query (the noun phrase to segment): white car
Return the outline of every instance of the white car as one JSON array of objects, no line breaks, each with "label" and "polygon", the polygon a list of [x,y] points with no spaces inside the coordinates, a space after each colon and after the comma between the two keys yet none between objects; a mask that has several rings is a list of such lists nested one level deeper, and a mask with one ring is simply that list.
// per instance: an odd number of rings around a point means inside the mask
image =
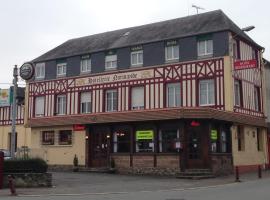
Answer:
[{"label": "white car", "polygon": [[9,150],[4,149],[0,149],[0,152],[3,152],[4,154],[4,160],[7,160],[11,159],[11,155]]}]

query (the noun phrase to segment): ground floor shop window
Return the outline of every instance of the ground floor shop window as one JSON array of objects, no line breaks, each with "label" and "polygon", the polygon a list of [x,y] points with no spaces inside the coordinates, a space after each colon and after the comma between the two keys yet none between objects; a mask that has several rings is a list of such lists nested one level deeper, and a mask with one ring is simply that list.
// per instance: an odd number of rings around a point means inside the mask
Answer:
[{"label": "ground floor shop window", "polygon": [[72,143],[72,130],[60,130],[58,136],[58,144],[61,145],[71,145]]},{"label": "ground floor shop window", "polygon": [[113,134],[113,152],[115,153],[119,152],[120,153],[129,153],[130,151],[130,131],[126,130],[124,131],[115,131]]},{"label": "ground floor shop window", "polygon": [[154,131],[152,130],[140,130],[136,131],[136,152],[154,152]]},{"label": "ground floor shop window", "polygon": [[42,131],[42,144],[45,145],[54,145],[54,131]]},{"label": "ground floor shop window", "polygon": [[211,129],[210,135],[211,143],[211,152],[216,153],[229,153],[231,152],[230,147],[230,133],[229,128],[227,128],[223,126],[216,126],[215,128]]},{"label": "ground floor shop window", "polygon": [[180,147],[179,132],[176,128],[175,130],[161,130],[159,133],[159,152],[170,153],[178,152],[178,151]]}]

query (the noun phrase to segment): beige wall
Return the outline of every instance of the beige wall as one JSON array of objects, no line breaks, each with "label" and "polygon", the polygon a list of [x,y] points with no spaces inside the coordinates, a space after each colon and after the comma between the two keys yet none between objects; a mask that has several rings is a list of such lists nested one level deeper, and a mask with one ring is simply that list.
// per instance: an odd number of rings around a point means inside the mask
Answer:
[{"label": "beige wall", "polygon": [[237,126],[233,126],[232,129],[232,144],[233,160],[234,166],[256,165],[260,164],[264,165],[264,164],[268,163],[267,148],[266,128],[261,130],[263,135],[262,136],[263,140],[262,141],[262,151],[258,151],[257,146],[257,127],[245,126],[244,127],[244,150],[242,151],[238,151],[237,127]]},{"label": "beige wall", "polygon": [[[22,125],[18,125],[16,126],[17,138],[17,147],[20,148],[23,146],[28,146],[28,148],[31,144],[31,130],[30,128],[26,128]],[[7,125],[5,126],[0,126],[0,149],[8,149],[9,147],[9,139],[8,135],[11,131],[11,125]]]},{"label": "beige wall", "polygon": [[55,144],[53,145],[42,145],[42,140],[41,131],[50,130],[54,130],[57,134],[59,130],[71,130],[74,128],[71,126],[57,126],[59,127],[41,128],[32,128],[32,138],[31,151],[30,155],[33,157],[38,157],[42,158],[46,161],[47,161],[49,165],[73,165],[73,160],[75,153],[77,156],[79,161],[79,165],[85,165],[85,151],[86,147],[85,142],[86,131],[73,131],[72,134],[72,145],[58,145],[58,141],[56,133],[55,140]]},{"label": "beige wall", "polygon": [[224,58],[224,87],[225,105],[225,110],[229,111],[233,111],[234,101],[233,86],[232,69],[232,62],[231,57],[227,56],[225,57]]}]

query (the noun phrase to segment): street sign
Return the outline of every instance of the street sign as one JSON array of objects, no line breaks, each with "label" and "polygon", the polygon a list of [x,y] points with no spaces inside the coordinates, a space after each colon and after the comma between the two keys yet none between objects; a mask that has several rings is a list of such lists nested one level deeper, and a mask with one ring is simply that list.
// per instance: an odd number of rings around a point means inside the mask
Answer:
[{"label": "street sign", "polygon": [[247,69],[252,68],[256,68],[257,66],[257,62],[254,58],[253,60],[248,60],[240,61],[242,60],[236,61],[234,63],[234,69],[237,70]]}]

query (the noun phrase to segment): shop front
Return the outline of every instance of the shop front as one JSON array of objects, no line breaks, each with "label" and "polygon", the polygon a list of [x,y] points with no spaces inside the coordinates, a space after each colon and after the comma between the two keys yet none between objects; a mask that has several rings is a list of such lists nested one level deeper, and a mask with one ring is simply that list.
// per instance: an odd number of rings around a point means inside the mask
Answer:
[{"label": "shop front", "polygon": [[213,162],[213,158],[226,155],[231,158],[231,154],[230,125],[224,123],[220,121],[211,121],[199,120],[170,120],[142,122],[90,125],[88,136],[89,141],[88,150],[88,167],[109,167],[113,164],[119,172],[157,174],[155,173],[170,174],[175,174],[181,170],[190,169],[216,169],[217,160]]}]

